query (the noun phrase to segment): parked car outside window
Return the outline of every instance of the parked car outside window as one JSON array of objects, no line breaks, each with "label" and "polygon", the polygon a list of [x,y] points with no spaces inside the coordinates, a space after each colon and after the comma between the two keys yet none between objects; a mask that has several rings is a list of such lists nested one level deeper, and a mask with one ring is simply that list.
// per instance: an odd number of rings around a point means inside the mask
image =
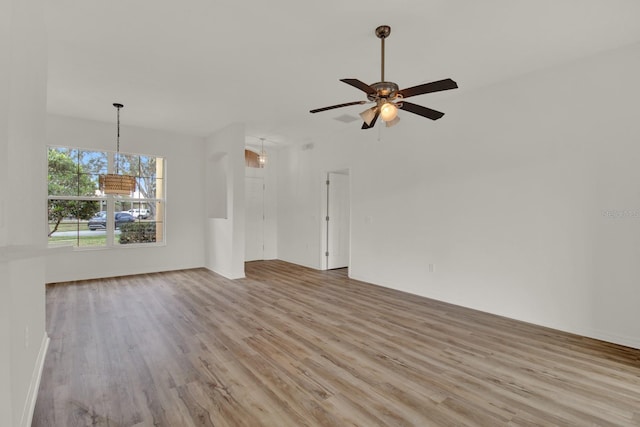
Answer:
[{"label": "parked car outside window", "polygon": [[149,209],[143,208],[139,209],[131,209],[127,212],[130,214],[135,218],[146,219],[149,217],[150,213]]},{"label": "parked car outside window", "polygon": [[[106,229],[106,211],[100,211],[92,218],[88,222],[88,228],[91,230]],[[121,224],[135,222],[135,218],[131,214],[127,212],[116,212],[114,216],[115,228],[119,228]]]}]

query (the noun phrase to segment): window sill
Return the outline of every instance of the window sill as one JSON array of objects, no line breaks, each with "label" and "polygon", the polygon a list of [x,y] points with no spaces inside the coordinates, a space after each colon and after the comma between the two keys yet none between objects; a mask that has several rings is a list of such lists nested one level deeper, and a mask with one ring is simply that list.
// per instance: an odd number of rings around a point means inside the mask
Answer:
[{"label": "window sill", "polygon": [[55,250],[58,248],[69,248],[71,252],[101,251],[108,250],[126,250],[144,248],[152,248],[165,247],[167,243],[163,242],[158,243],[151,243],[129,244],[123,244],[108,246],[85,246],[79,247],[71,245],[50,245],[48,250]]}]

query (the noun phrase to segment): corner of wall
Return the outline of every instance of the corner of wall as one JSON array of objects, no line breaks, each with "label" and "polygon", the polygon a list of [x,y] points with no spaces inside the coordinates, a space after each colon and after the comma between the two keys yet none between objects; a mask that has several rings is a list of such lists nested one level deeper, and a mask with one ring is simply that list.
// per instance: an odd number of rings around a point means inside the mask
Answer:
[{"label": "corner of wall", "polygon": [[[205,198],[210,201],[211,209],[205,224],[205,267],[226,277],[244,277],[244,229],[245,225],[244,202],[244,162],[245,128],[243,124],[232,124],[207,138],[205,144],[205,155],[207,159],[225,159],[224,162],[217,161],[207,162],[207,169],[205,173]],[[218,214],[224,206],[224,217],[210,217],[210,213]],[[224,170],[210,170],[210,168],[219,168]],[[224,196],[224,201],[215,200]]]},{"label": "corner of wall", "polygon": [[50,341],[50,339],[45,332],[42,338],[40,347],[29,386],[27,397],[21,419],[20,426],[25,427],[31,426],[39,388],[46,356]]}]

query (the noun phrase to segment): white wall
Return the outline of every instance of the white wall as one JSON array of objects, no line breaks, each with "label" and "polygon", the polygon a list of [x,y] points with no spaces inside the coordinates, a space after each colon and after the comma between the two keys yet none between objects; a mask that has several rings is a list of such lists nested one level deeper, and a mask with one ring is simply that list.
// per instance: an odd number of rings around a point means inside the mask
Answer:
[{"label": "white wall", "polygon": [[[204,234],[202,230],[204,225],[204,161],[204,139],[163,131],[121,125],[120,151],[161,156],[166,159],[165,173],[166,179],[166,210],[165,237],[166,245],[150,247],[125,247],[69,251],[52,254],[47,259],[46,282],[54,282],[125,275],[200,267],[204,266]],[[46,145],[76,146],[84,148],[114,150],[116,125],[112,123],[107,123],[50,115],[47,121],[47,139],[38,148],[46,156]],[[126,104],[121,115],[121,123],[126,123]],[[105,100],[105,109],[113,109],[111,100]],[[39,220],[44,221],[44,215]]]},{"label": "white wall", "polygon": [[[244,163],[245,129],[243,124],[232,124],[214,134],[206,139],[205,158],[205,185],[203,193],[207,199],[207,215],[205,227],[205,264],[207,268],[228,278],[234,279],[244,277],[245,237],[245,213],[244,209],[245,199],[245,168]],[[221,188],[220,182],[225,182],[227,187]]]},{"label": "white wall", "polygon": [[446,112],[444,119],[434,122],[402,112],[399,126],[362,131],[357,124],[341,133],[315,141],[313,151],[294,147],[281,153],[279,188],[279,258],[320,269],[322,182],[325,171],[350,168],[352,206],[351,277],[489,312],[640,348],[640,318],[638,309],[640,273],[640,167],[640,125],[637,117],[637,101],[640,97],[640,45],[635,45],[475,91],[426,95],[414,101]]},{"label": "white wall", "polygon": [[278,230],[278,257],[283,260],[313,268],[321,269],[321,212],[323,200],[320,195],[326,180],[326,173],[322,173],[322,167],[328,170],[334,170],[331,166],[335,162],[347,161],[352,157],[344,155],[344,151],[349,148],[335,150],[327,144],[319,148],[316,143],[311,149],[297,146],[281,150],[279,154],[278,177],[278,208],[277,212]]},{"label": "white wall", "polygon": [[26,426],[30,423],[48,339],[45,330],[45,265],[42,256],[47,237],[34,224],[42,222],[44,213],[46,155],[38,148],[45,135],[46,81],[46,42],[42,2],[38,0],[16,0],[0,2],[0,265],[0,426]]}]

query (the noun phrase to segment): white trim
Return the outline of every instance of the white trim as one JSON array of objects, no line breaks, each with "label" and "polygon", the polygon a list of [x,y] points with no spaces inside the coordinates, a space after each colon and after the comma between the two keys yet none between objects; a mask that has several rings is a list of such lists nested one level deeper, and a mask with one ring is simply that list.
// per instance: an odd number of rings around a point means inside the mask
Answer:
[{"label": "white trim", "polygon": [[240,274],[233,274],[229,272],[223,271],[219,271],[209,267],[204,267],[211,272],[212,272],[219,275],[231,280],[242,279],[246,278],[245,274],[244,273]]},{"label": "white trim", "polygon": [[50,341],[49,337],[45,332],[43,338],[32,376],[28,393],[20,423],[19,425],[23,427],[31,427],[40,383],[42,375],[45,359]]},{"label": "white trim", "polygon": [[609,332],[597,330],[592,330],[589,335],[592,338],[603,341],[637,349],[640,349],[640,339],[637,337],[624,336],[616,334]]}]

